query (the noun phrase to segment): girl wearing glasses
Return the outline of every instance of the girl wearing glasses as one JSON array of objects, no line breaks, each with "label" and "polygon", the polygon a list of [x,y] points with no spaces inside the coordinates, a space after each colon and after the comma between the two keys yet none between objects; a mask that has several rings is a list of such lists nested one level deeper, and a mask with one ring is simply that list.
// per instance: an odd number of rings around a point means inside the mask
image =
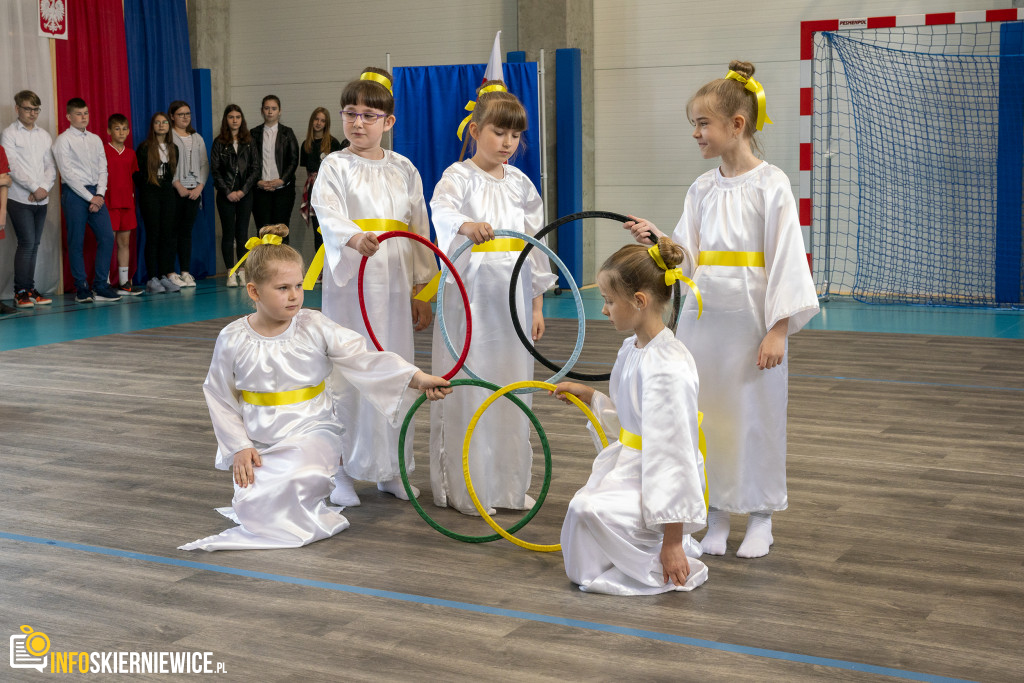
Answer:
[{"label": "girl wearing glasses", "polygon": [[[534,360],[515,335],[507,302],[511,273],[524,245],[520,240],[494,239],[494,229],[515,230],[533,236],[544,226],[542,200],[529,178],[515,166],[505,163],[515,154],[528,123],[525,108],[501,81],[489,81],[480,87],[468,130],[475,144],[473,158],[450,165],[435,188],[431,206],[438,246],[450,255],[468,239],[475,245],[456,264],[471,299],[473,340],[466,363],[487,380],[500,385],[533,378]],[[491,407],[480,421],[470,448],[469,465],[476,490],[486,508],[527,509],[535,503],[528,495],[532,457],[529,420],[517,407],[506,401]],[[490,392],[482,388],[462,387],[443,410],[431,409],[431,478],[435,505],[453,507],[466,514],[476,515],[462,472],[462,444],[471,416]],[[547,257],[533,249],[516,286],[521,326],[537,340],[543,335],[542,295],[556,280]],[[462,339],[466,320],[459,296],[445,300],[446,327],[452,339]],[[447,371],[453,363],[435,325],[433,344],[434,370]],[[519,397],[529,406],[530,394]]]},{"label": "girl wearing glasses", "polygon": [[177,207],[177,231],[176,238],[179,272],[173,272],[167,277],[177,287],[195,287],[195,280],[189,271],[192,251],[192,230],[200,207],[202,191],[209,174],[209,165],[205,142],[192,125],[191,109],[185,101],[174,101],[169,106],[168,112],[173,130],[171,138],[177,149],[178,163],[172,185],[178,194]]},{"label": "girl wearing glasses", "polygon": [[[409,239],[392,239],[380,244],[375,233],[405,229],[429,239],[429,224],[419,173],[407,158],[381,147],[382,135],[395,124],[391,73],[371,66],[344,88],[341,97],[343,129],[350,146],[327,156],[321,163],[310,201],[321,226],[324,256],[322,310],[328,318],[369,338],[360,312],[357,275],[362,257],[369,257],[364,276],[364,298],[373,329],[382,347],[412,362],[414,355],[413,331],[423,330],[432,322],[431,304],[411,298],[438,272],[431,250]],[[401,480],[397,454],[399,429],[391,425],[350,386],[340,381],[336,405],[339,420],[348,427],[343,437],[343,467],[338,470],[332,502],[349,506],[359,504],[348,477],[377,482],[379,490],[407,499]],[[408,459],[409,471],[415,464]]]}]

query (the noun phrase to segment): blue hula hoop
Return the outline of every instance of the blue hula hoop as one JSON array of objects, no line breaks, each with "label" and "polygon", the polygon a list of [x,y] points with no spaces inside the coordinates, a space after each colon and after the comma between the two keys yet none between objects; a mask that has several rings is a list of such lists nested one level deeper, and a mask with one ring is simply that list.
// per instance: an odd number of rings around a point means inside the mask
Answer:
[{"label": "blue hula hoop", "polygon": [[[542,242],[526,234],[510,230],[494,230],[495,237],[506,237],[520,239],[539,249],[548,256],[563,273],[571,288],[577,309],[578,323],[577,340],[573,352],[565,365],[545,382],[555,384],[569,372],[578,360],[584,344],[586,317],[582,299],[578,286],[564,262],[548,247]],[[441,277],[437,295],[437,319],[441,336],[447,349],[454,359],[458,360],[458,354],[449,337],[444,318],[444,290],[449,271],[446,265],[442,265]],[[474,245],[468,240],[450,256],[449,260],[454,263],[462,253]],[[474,380],[486,381],[471,370],[465,363],[461,369]],[[516,390],[511,393],[531,393],[540,390],[531,387]]]}]

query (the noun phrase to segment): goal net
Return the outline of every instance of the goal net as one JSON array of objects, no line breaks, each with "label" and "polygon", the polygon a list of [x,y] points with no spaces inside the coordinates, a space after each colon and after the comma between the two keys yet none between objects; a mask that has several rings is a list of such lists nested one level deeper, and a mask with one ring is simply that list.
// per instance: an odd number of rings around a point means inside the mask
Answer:
[{"label": "goal net", "polygon": [[1024,166],[1024,51],[1021,38],[1024,22],[981,22],[816,32],[811,80],[814,102],[810,128],[813,154],[811,244],[818,295],[851,296],[864,302],[967,306],[1015,306],[1024,301],[1021,279],[1022,173]]}]

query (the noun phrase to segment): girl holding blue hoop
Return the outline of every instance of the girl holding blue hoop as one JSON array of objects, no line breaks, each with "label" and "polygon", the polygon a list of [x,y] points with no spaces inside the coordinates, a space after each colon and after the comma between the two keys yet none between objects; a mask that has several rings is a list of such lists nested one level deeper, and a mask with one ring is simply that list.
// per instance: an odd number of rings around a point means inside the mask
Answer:
[{"label": "girl holding blue hoop", "polygon": [[609,436],[619,434],[619,439],[602,449],[594,462],[591,477],[570,502],[560,539],[567,576],[584,591],[619,595],[651,595],[675,590],[690,591],[707,580],[707,568],[700,560],[700,546],[688,536],[706,525],[703,462],[699,447],[698,386],[697,369],[688,350],[664,324],[662,315],[670,299],[671,284],[681,277],[685,251],[665,236],[654,246],[626,245],[606,260],[596,278],[605,304],[602,310],[618,331],[634,333],[620,347],[612,372],[608,396],[582,384],[561,382],[553,393],[568,404],[568,393],[589,404]]},{"label": "girl holding blue hoop", "polygon": [[[501,81],[489,81],[480,87],[468,130],[476,146],[473,158],[450,165],[439,181],[430,204],[438,246],[449,256],[468,240],[475,245],[454,262],[469,292],[473,324],[472,343],[466,363],[489,381],[502,385],[533,378],[533,359],[519,341],[511,321],[507,294],[512,271],[524,243],[513,238],[494,239],[494,230],[512,230],[534,236],[543,226],[542,199],[525,173],[506,162],[515,154],[528,121],[524,107]],[[505,401],[490,410],[479,423],[470,451],[470,468],[477,495],[487,509],[502,508],[520,510],[532,507],[534,500],[527,495],[533,454],[530,444],[530,423],[518,408]],[[491,392],[478,388],[464,386],[447,401],[442,411],[431,405],[431,484],[435,506],[449,506],[469,515],[477,515],[462,474],[462,441],[473,413]],[[556,282],[546,255],[533,249],[518,284],[520,322],[536,341],[543,335],[542,294]],[[452,340],[464,337],[465,316],[458,298],[452,296],[444,301],[445,326]],[[435,324],[433,343],[433,371],[444,374],[453,364]],[[529,394],[520,398],[529,406]]]},{"label": "girl holding blue hoop", "polygon": [[[393,230],[407,230],[429,239],[429,224],[420,175],[408,158],[380,146],[383,134],[395,124],[391,74],[385,70],[369,66],[342,90],[341,100],[343,129],[350,146],[328,155],[321,163],[309,200],[321,225],[323,244],[306,279],[307,290],[312,287],[321,266],[324,270],[322,299],[324,315],[370,339],[360,311],[357,276],[362,257],[369,257],[364,274],[364,299],[373,330],[384,349],[395,352],[411,363],[414,358],[413,332],[428,328],[433,316],[430,303],[411,298],[438,272],[432,252],[412,240],[378,241],[377,234]],[[343,384],[336,401],[339,420],[348,427],[343,439],[344,459],[331,500],[340,505],[359,505],[359,498],[351,496],[346,477],[377,482],[378,489],[401,499],[409,499],[401,480],[397,456],[399,432],[353,389]]]}]

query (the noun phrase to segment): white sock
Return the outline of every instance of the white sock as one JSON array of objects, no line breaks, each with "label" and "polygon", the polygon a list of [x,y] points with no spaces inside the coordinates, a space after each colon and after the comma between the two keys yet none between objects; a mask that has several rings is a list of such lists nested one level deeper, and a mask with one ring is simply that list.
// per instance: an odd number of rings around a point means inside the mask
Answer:
[{"label": "white sock", "polygon": [[708,530],[700,542],[704,553],[710,555],[724,555],[730,530],[730,512],[712,509],[707,514]]},{"label": "white sock", "polygon": [[[384,481],[378,482],[377,486],[379,491],[389,493],[402,500],[410,500],[404,486],[400,476]],[[418,488],[410,484],[414,497],[418,498],[420,493]]]},{"label": "white sock", "polygon": [[127,284],[129,275],[128,276],[129,267],[119,267],[118,269],[119,277],[119,281],[121,285]]},{"label": "white sock", "polygon": [[354,507],[359,506],[361,502],[356,493],[354,487],[354,483],[341,466],[334,475],[335,488],[330,495],[331,502],[342,507]]},{"label": "white sock", "polygon": [[771,531],[771,514],[754,513],[749,515],[744,538],[736,553],[739,558],[755,558],[767,555],[770,547],[773,543],[773,537]]}]

